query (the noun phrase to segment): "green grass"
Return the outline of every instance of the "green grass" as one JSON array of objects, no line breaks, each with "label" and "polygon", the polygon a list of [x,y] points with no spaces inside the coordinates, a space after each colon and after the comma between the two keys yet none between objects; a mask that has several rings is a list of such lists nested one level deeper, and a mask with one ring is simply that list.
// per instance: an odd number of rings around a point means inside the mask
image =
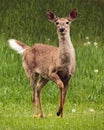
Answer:
[{"label": "green grass", "polygon": [[[104,4],[103,0],[99,1],[81,0],[77,1],[71,0],[62,0],[52,1],[44,0],[46,1],[38,0],[34,1],[34,0],[29,1],[27,0],[24,1],[18,0],[19,1],[13,0],[10,1],[6,0],[5,1],[1,0],[0,3],[0,130],[48,130],[46,129],[55,130],[103,130],[104,128],[104,64],[104,44],[103,46],[104,38],[104,18],[103,20],[104,12]],[[71,9],[76,7],[78,10],[78,17],[72,25],[71,32],[71,37],[75,48],[76,54],[77,65],[75,74],[71,80],[69,89],[67,95],[64,110],[64,117],[60,119],[56,115],[59,103],[59,89],[53,82],[49,82],[43,89],[41,94],[43,107],[45,118],[41,119],[39,117],[34,119],[33,116],[33,109],[31,99],[31,89],[29,84],[29,80],[26,76],[24,71],[22,67],[22,63],[21,56],[10,49],[8,45],[7,39],[12,38],[16,39],[21,40],[29,45],[36,42],[43,42],[49,44],[58,45],[57,34],[54,25],[48,22],[45,12],[49,8],[53,10],[60,16],[65,16]],[[98,45],[93,45],[95,41]],[[75,110],[75,113],[71,112]]]},{"label": "green grass", "polygon": [[[65,107],[65,111],[64,118],[60,118],[56,117],[55,113],[56,111],[56,106],[48,103],[47,102],[48,106],[45,105],[45,109],[43,110],[47,111],[47,115],[45,112],[45,116],[43,119],[37,118],[34,119],[31,114],[32,108],[31,110],[31,105],[25,108],[24,105],[18,104],[11,104],[6,108],[2,106],[2,116],[0,112],[0,126],[1,130],[19,130],[17,129],[26,130],[45,130],[49,129],[54,130],[64,130],[62,129],[71,130],[92,130],[103,130],[104,127],[103,106],[100,105],[100,106],[94,104],[86,106],[85,104],[78,105],[73,105],[67,102],[67,107]],[[76,106],[76,112],[74,113],[72,113],[72,109],[75,108]],[[92,112],[90,111],[91,107],[92,106],[94,110],[94,112]],[[51,116],[48,115],[48,113],[50,114],[51,112]]]}]

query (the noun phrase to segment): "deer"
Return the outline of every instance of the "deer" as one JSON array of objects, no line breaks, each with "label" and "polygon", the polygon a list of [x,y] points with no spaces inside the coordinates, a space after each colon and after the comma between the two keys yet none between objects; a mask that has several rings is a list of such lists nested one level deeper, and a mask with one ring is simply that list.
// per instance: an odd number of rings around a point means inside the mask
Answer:
[{"label": "deer", "polygon": [[38,116],[37,111],[37,105],[39,106],[40,116],[40,117],[44,117],[44,115],[41,101],[40,94],[40,93],[42,89],[47,83],[47,82],[51,80],[51,81],[55,82],[59,89],[60,95],[59,107],[57,112],[57,116],[63,117],[63,109],[65,101],[66,94],[69,87],[69,82],[72,76],[74,75],[76,66],[76,61],[75,50],[72,43],[70,36],[70,30],[71,22],[75,20],[77,16],[77,9],[73,9],[68,15],[68,16],[64,18],[62,16],[61,18],[56,15],[52,10],[47,10],[47,16],[49,21],[55,24],[57,31],[59,42],[59,43],[58,47],[52,45],[48,45],[43,43],[36,43],[33,45],[31,47],[20,41],[14,39],[10,39],[8,40],[9,44],[10,47],[18,53],[22,55],[22,64],[28,78],[29,78],[31,87],[32,87],[32,98],[34,113],[34,117],[36,117]]}]

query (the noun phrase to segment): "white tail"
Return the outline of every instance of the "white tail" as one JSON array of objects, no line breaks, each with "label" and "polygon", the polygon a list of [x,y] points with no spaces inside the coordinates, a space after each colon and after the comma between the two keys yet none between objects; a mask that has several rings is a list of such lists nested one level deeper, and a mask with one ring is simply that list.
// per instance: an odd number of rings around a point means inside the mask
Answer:
[{"label": "white tail", "polygon": [[18,53],[20,54],[24,54],[22,53],[26,50],[25,49],[23,46],[19,45],[17,41],[15,39],[11,39],[9,40],[8,40],[10,47]]},{"label": "white tail", "polygon": [[75,71],[75,63],[76,65],[75,58],[75,53],[74,48],[71,41],[70,34],[70,25],[73,20],[75,20],[77,13],[76,9],[75,9],[65,18],[60,18],[55,15],[55,13],[49,10],[48,10],[47,14],[49,21],[54,22],[56,26],[58,35],[59,43],[59,47],[49,46],[51,45],[40,44],[36,44],[31,47],[26,46],[25,44],[20,42],[16,40],[9,40],[9,43],[12,49],[16,50],[18,53],[23,54],[23,66],[26,72],[26,73],[30,80],[30,83],[32,87],[32,98],[34,109],[34,117],[38,116],[37,115],[36,107],[38,102],[40,113],[40,117],[43,117],[42,104],[41,105],[40,94],[41,90],[49,80],[51,80],[55,82],[59,88],[60,90],[60,102],[59,107],[57,112],[57,116],[63,116],[63,109],[66,95],[68,88],[69,85],[68,84],[70,79],[74,73]]}]

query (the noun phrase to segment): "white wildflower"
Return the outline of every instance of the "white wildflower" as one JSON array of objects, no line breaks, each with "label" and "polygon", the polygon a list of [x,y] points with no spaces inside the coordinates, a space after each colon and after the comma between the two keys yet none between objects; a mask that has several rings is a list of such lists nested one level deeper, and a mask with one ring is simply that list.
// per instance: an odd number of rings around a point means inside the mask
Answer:
[{"label": "white wildflower", "polygon": [[95,69],[94,72],[97,73],[98,73],[98,69]]},{"label": "white wildflower", "polygon": [[84,43],[84,46],[87,46],[87,43]]},{"label": "white wildflower", "polygon": [[85,42],[84,45],[84,46],[88,46],[92,43],[88,41],[89,42]]},{"label": "white wildflower", "polygon": [[50,41],[49,37],[47,40],[48,41]]},{"label": "white wildflower", "polygon": [[90,45],[92,43],[88,41],[87,44]]},{"label": "white wildflower", "polygon": [[89,111],[93,113],[94,112],[96,111],[92,108],[90,108]]},{"label": "white wildflower", "polygon": [[93,43],[95,47],[96,46],[99,44],[96,42]]},{"label": "white wildflower", "polygon": [[90,39],[88,38],[90,37],[86,37],[86,40]]},{"label": "white wildflower", "polygon": [[72,109],[72,113],[75,113],[76,111],[76,109]]}]

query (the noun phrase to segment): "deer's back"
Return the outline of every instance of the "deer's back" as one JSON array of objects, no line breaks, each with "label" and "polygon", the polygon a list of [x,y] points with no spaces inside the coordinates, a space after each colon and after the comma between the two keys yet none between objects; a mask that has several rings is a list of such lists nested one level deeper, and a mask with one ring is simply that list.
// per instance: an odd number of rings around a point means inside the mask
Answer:
[{"label": "deer's back", "polygon": [[54,63],[52,62],[56,60],[53,60],[53,56],[55,59],[58,48],[50,45],[40,44],[36,44],[26,50],[23,55],[23,67],[24,67],[26,71],[31,71],[32,73],[34,72],[39,74],[42,75],[42,76],[47,78],[48,73],[50,65]]}]

